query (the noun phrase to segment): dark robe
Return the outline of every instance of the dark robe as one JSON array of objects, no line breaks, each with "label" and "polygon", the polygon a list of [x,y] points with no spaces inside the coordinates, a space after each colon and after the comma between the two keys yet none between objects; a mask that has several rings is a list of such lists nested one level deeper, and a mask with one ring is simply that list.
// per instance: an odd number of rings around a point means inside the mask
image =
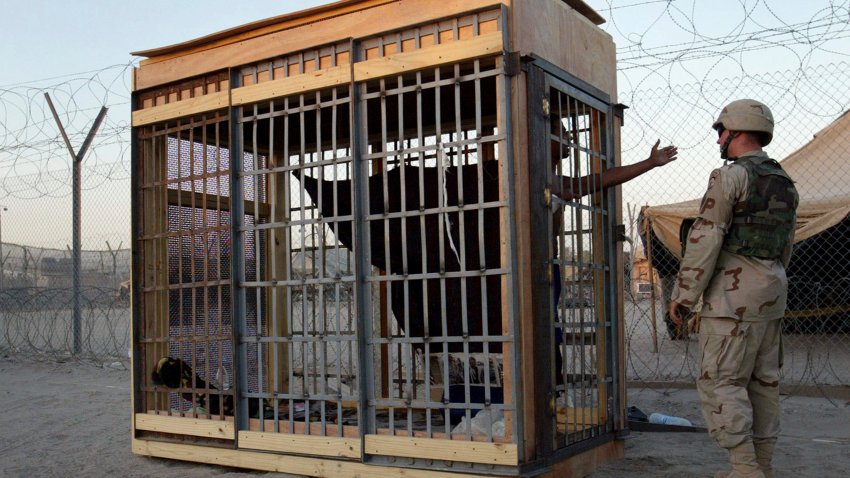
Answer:
[{"label": "dark robe", "polygon": [[[404,219],[375,217],[369,220],[368,238],[371,265],[391,275],[469,271],[479,273],[485,269],[497,269],[501,267],[500,211],[505,209],[495,205],[480,210],[478,204],[499,201],[499,165],[497,161],[486,161],[481,164],[483,197],[479,198],[479,164],[445,168],[446,201],[440,205],[440,190],[444,186],[439,167],[402,166],[368,177],[368,209],[371,216],[407,211],[418,215]],[[479,336],[485,333],[490,336],[502,336],[501,275],[486,276],[486,291],[482,291],[481,277],[458,278],[408,279],[406,291],[403,281],[388,281],[391,308],[400,328],[410,337]],[[303,176],[303,186],[328,222],[334,217],[352,214],[351,180],[339,180],[335,182]],[[353,234],[351,221],[338,221],[329,224],[340,243],[353,252]],[[454,212],[448,214],[451,226],[447,231],[444,214],[434,212],[423,215],[420,211],[444,206],[452,207],[464,206],[462,213]],[[470,351],[482,351],[481,342],[470,341]],[[449,344],[450,351],[463,351],[462,343]],[[479,238],[479,221],[483,217],[483,246]],[[459,202],[458,182],[462,174],[462,201]],[[490,352],[501,352],[501,343],[489,347]],[[463,217],[463,238],[461,234],[460,213]],[[422,198],[420,202],[420,173],[422,177]],[[452,250],[449,233],[458,254]],[[431,351],[442,350],[440,346],[432,346]],[[465,309],[467,326],[462,324]],[[387,190],[385,198],[384,185],[385,177]],[[403,226],[407,234],[403,241]],[[440,244],[444,250],[440,259]]]}]

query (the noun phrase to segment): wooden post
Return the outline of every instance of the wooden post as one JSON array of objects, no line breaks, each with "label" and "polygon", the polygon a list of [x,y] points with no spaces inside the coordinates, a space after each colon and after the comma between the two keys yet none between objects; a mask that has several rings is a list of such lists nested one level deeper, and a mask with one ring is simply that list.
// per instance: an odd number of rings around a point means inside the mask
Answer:
[{"label": "wooden post", "polygon": [[651,227],[650,219],[646,219],[647,225],[645,234],[646,236],[646,252],[650,285],[651,305],[650,309],[651,313],[652,336],[653,344],[653,353],[658,353],[657,334],[657,325],[656,302],[655,285],[654,276],[655,276],[652,264]]}]

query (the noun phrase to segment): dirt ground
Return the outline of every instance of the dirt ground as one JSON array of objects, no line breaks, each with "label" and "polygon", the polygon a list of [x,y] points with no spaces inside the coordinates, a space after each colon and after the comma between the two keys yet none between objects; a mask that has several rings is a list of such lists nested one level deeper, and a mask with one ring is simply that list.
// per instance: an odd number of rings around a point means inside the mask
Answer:
[{"label": "dirt ground", "polygon": [[[104,367],[80,362],[40,362],[14,357],[0,357],[0,477],[102,476],[184,478],[213,476],[230,477],[267,476],[274,477],[287,475],[247,471],[135,456],[130,450],[129,372],[119,364]],[[783,430],[775,460],[780,476],[811,477],[845,477],[850,473],[850,402],[806,397],[783,397]],[[605,465],[591,476],[595,478],[632,477],[709,477],[724,466],[725,456],[704,433],[650,433],[632,432],[626,443],[626,459]],[[629,391],[629,404],[637,406],[647,414],[657,411],[690,419],[698,426],[703,426],[695,390],[634,390]]]}]

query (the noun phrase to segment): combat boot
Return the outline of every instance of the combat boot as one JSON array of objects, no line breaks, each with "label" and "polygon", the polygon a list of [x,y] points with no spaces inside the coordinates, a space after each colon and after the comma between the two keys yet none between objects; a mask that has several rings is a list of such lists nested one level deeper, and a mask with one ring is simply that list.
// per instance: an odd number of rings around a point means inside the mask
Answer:
[{"label": "combat boot", "polygon": [[716,473],[714,478],[765,478],[765,474],[760,469],[756,457],[755,448],[752,441],[747,441],[729,450],[730,454],[730,462],[733,468],[729,471],[724,471]]},{"label": "combat boot", "polygon": [[755,448],[756,460],[760,469],[766,478],[776,478],[771,463],[776,441],[775,437],[770,439],[754,439],[753,443]]}]

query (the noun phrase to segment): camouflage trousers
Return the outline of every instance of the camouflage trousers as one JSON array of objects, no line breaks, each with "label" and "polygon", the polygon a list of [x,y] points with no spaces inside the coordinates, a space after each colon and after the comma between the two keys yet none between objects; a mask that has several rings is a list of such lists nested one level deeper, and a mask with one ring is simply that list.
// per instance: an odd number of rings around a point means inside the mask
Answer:
[{"label": "camouflage trousers", "polygon": [[775,439],[779,433],[779,373],[782,359],[781,342],[781,319],[757,322],[746,322],[728,318],[705,318],[701,319],[699,337],[701,360],[697,387],[701,400],[702,410],[710,435],[720,447],[730,449],[750,440]]}]

